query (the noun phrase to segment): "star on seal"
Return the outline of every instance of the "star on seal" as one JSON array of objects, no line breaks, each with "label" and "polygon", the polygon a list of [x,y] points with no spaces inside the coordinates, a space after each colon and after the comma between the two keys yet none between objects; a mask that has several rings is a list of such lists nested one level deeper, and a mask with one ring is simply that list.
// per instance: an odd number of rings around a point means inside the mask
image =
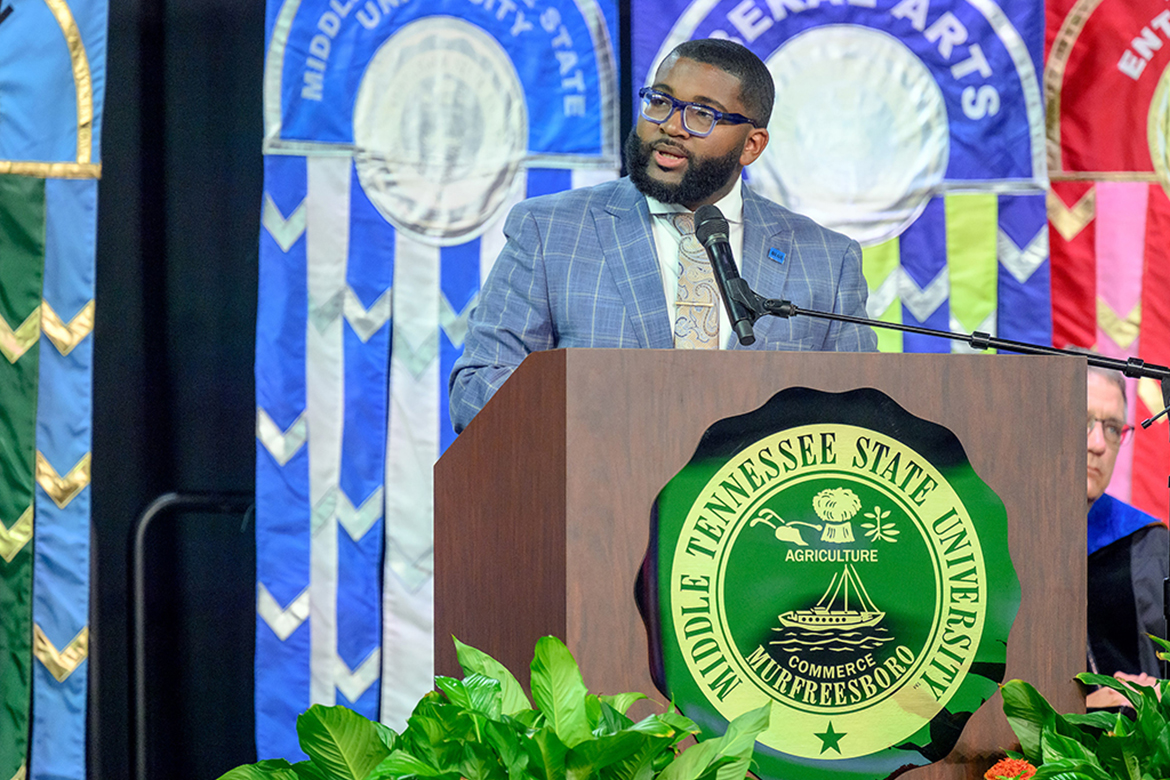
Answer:
[{"label": "star on seal", "polygon": [[846,732],[838,733],[834,731],[831,721],[830,721],[825,732],[813,734],[822,741],[821,753],[825,752],[830,748],[840,753],[839,743],[842,737],[846,735]]}]

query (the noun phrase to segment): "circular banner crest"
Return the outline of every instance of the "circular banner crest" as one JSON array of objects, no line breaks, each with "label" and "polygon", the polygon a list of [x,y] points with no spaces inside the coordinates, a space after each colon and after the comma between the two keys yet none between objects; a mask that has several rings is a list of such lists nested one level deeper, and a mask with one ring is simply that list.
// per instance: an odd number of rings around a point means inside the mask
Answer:
[{"label": "circular banner crest", "polygon": [[640,16],[634,11],[634,78],[650,83],[660,62],[679,44],[689,39],[728,38],[746,45],[764,61],[776,82],[776,105],[769,124],[770,140],[761,158],[744,172],[754,190],[870,247],[896,237],[917,221],[933,198],[954,191],[1036,193],[1046,185],[1044,118],[1037,67],[1043,28],[1035,14],[994,0],[975,0],[933,5],[925,0],[854,0],[828,3],[797,0],[674,0],[672,11]]},{"label": "circular banner crest", "polygon": [[735,716],[771,702],[771,726],[758,740],[759,775],[765,778],[841,775],[883,779],[896,770],[936,761],[951,751],[966,721],[1003,679],[1007,637],[1020,602],[1019,584],[1008,553],[1006,515],[1001,501],[973,471],[958,440],[944,427],[912,416],[880,391],[865,389],[837,395],[795,387],[782,392],[754,413],[716,423],[704,436],[692,461],[667,484],[655,503],[650,547],[643,568],[641,606],[647,621],[656,683],[703,729],[720,733]]}]

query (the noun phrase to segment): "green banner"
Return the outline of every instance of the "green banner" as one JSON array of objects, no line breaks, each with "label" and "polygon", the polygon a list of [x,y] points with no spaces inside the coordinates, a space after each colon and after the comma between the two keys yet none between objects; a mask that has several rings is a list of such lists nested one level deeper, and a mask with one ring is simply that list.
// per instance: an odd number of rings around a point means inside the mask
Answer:
[{"label": "green banner", "polygon": [[0,176],[0,385],[0,779],[22,777],[26,771],[31,693],[32,636],[31,621],[32,552],[35,456],[35,433],[40,323],[45,244],[45,180],[19,176]]}]

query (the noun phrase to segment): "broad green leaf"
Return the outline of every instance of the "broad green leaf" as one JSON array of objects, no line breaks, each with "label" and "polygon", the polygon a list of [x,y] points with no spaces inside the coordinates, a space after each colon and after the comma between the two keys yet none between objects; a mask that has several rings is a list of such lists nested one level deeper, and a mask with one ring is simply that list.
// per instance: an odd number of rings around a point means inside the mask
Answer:
[{"label": "broad green leaf", "polygon": [[685,737],[697,732],[697,726],[694,732],[681,729],[676,725],[668,722],[658,715],[651,715],[641,721],[629,726],[628,730],[646,734],[658,738],[674,739],[681,733]]},{"label": "broad green leaf", "polygon": [[659,780],[697,780],[710,774],[721,780],[743,776],[753,754],[756,737],[768,727],[771,707],[770,702],[756,709],[743,713],[732,721],[723,735],[703,742],[686,750],[659,775]]},{"label": "broad green leaf", "polygon": [[488,721],[485,726],[485,740],[493,749],[506,769],[511,779],[520,776],[526,768],[528,763],[528,755],[521,745],[521,740],[527,740],[527,735],[523,732],[518,732],[510,722]]},{"label": "broad green leaf", "polygon": [[1120,681],[1110,675],[1106,675],[1089,672],[1084,672],[1076,674],[1074,678],[1086,685],[1093,686],[1112,684],[1116,684]]},{"label": "broad green leaf", "polygon": [[321,705],[314,705],[297,718],[297,731],[302,749],[318,767],[342,780],[362,780],[391,752],[383,743],[371,721],[352,711],[340,706],[328,707]]},{"label": "broad green leaf", "polygon": [[463,684],[468,696],[471,710],[497,721],[502,716],[502,691],[500,682],[494,678],[477,673],[472,673],[464,679]]},{"label": "broad green leaf", "polygon": [[[444,743],[475,738],[475,725],[472,713],[456,705],[446,704],[432,707],[423,712],[416,711],[408,720],[408,728],[411,738],[410,744],[417,747],[423,740],[437,752],[442,752]],[[422,758],[428,758],[424,753],[410,751]]]},{"label": "broad green leaf", "polygon": [[555,731],[560,741],[570,748],[591,737],[585,701],[587,690],[578,667],[567,647],[558,638],[547,636],[538,640],[531,668],[531,685],[533,697],[537,705]]},{"label": "broad green leaf", "polygon": [[680,731],[688,734],[697,734],[699,731],[698,725],[693,721],[672,708],[666,712],[656,716],[664,722],[670,725]]},{"label": "broad green leaf", "polygon": [[601,695],[601,701],[609,705],[625,716],[630,706],[637,701],[644,700],[648,698],[645,694],[637,692],[627,692],[614,695]]},{"label": "broad green leaf", "polygon": [[466,780],[506,780],[508,773],[497,757],[495,753],[489,745],[472,743],[463,745],[463,758],[460,764],[460,776]]},{"label": "broad green leaf", "polygon": [[[1087,685],[1106,687],[1119,692],[1128,700],[1135,709],[1138,707],[1138,702],[1142,697],[1142,690],[1145,690],[1144,686],[1132,686],[1111,676],[1089,673],[1079,673],[1075,678]],[[1153,690],[1150,695],[1153,696]]]},{"label": "broad green leaf", "polygon": [[1055,712],[1039,692],[1032,686],[1020,680],[1012,680],[1000,686],[1002,696],[1004,713],[1013,731],[1020,742],[1022,751],[1027,759],[1035,765],[1041,764],[1041,730],[1047,725],[1054,723]]},{"label": "broad green leaf", "polygon": [[436,686],[446,697],[450,703],[464,710],[470,709],[470,699],[465,689],[462,681],[451,677],[437,675],[434,677]]},{"label": "broad green leaf", "polygon": [[371,721],[374,727],[375,733],[383,744],[391,752],[398,746],[399,734],[389,727],[377,721]]},{"label": "broad green leaf", "polygon": [[741,757],[753,755],[756,738],[769,727],[771,708],[771,702],[753,710],[741,714],[731,721],[725,734],[719,739],[723,742],[720,751],[723,755]]},{"label": "broad green leaf", "polygon": [[310,760],[306,760],[293,764],[292,768],[299,780],[331,780],[326,774]]},{"label": "broad green leaf", "polygon": [[597,724],[593,730],[593,735],[600,736],[614,734],[631,727],[634,723],[628,717],[608,703],[603,698],[601,702],[601,713]]},{"label": "broad green leaf", "polygon": [[[500,715],[500,691],[498,681],[474,673],[462,681],[437,675],[436,684],[450,701],[450,706],[432,711],[433,717],[444,724],[447,731],[445,739],[473,737],[475,741],[482,741],[481,731],[477,724],[477,718],[499,719]],[[436,737],[431,740],[436,742],[440,740]]]},{"label": "broad green leaf", "polygon": [[237,767],[223,775],[217,780],[298,780],[298,776],[289,762],[283,759],[271,759]]},{"label": "broad green leaf", "polygon": [[1064,736],[1046,729],[1042,734],[1041,741],[1041,748],[1045,764],[1046,763],[1062,759],[1074,759],[1100,765],[1094,753],[1074,738]]},{"label": "broad green leaf", "polygon": [[659,780],[698,780],[719,757],[717,740],[709,740],[689,747],[678,756],[658,775]]},{"label": "broad green leaf", "polygon": [[715,773],[716,780],[744,780],[747,772],[750,768],[752,763],[752,758],[750,756],[729,761],[721,765],[717,766]]},{"label": "broad green leaf", "polygon": [[566,772],[568,780],[584,780],[601,769],[626,759],[642,750],[652,739],[651,735],[630,730],[614,734],[597,737],[583,742],[571,749],[566,757]]},{"label": "broad green leaf", "polygon": [[1160,713],[1151,706],[1143,713],[1139,712],[1139,720],[1145,713],[1147,716],[1143,734],[1150,746],[1147,755],[1142,756],[1144,769],[1156,772],[1159,777],[1167,777],[1170,773],[1170,726],[1161,718]]},{"label": "broad green leaf", "polygon": [[568,749],[559,739],[551,726],[546,726],[533,733],[530,739],[523,740],[522,744],[529,755],[529,767],[532,772],[544,780],[565,780],[565,759]]},{"label": "broad green leaf", "polygon": [[1118,719],[1125,718],[1117,713],[1105,711],[1095,711],[1084,714],[1074,713],[1063,715],[1067,722],[1073,725],[1108,731],[1112,731],[1117,727]]},{"label": "broad green leaf", "polygon": [[503,665],[487,654],[473,647],[462,643],[456,638],[452,637],[456,647],[457,659],[466,676],[475,673],[497,680],[500,684],[502,697],[501,708],[503,714],[513,715],[521,711],[531,709],[531,703],[516,678]]},{"label": "broad green leaf", "polygon": [[664,713],[650,715],[629,728],[659,735],[671,735],[671,747],[676,746],[688,737],[699,733],[699,728],[693,721],[677,712],[673,708]]},{"label": "broad green leaf", "polygon": [[720,754],[734,759],[716,767],[715,776],[717,780],[743,780],[753,758],[756,738],[767,729],[770,721],[771,705],[766,704],[755,710],[743,713],[732,721],[722,738],[725,742]]},{"label": "broad green leaf", "polygon": [[1099,741],[1095,751],[1097,762],[1113,777],[1137,780],[1142,776],[1142,763],[1139,759],[1145,752],[1145,744],[1140,735],[1130,734],[1119,736],[1106,736]]},{"label": "broad green leaf", "polygon": [[[602,780],[651,780],[663,762],[668,762],[674,758],[673,743],[673,729],[661,723],[653,724],[644,720],[632,728],[648,737],[642,748],[625,758],[601,769],[599,773]],[[667,736],[657,736],[650,727],[666,731]]]},{"label": "broad green leaf", "polygon": [[1071,759],[1064,759],[1040,766],[1032,780],[1117,780],[1102,770],[1099,766]]},{"label": "broad green leaf", "polygon": [[602,715],[602,703],[600,698],[596,695],[587,693],[585,699],[586,721],[591,733],[598,728]]},{"label": "broad green leaf", "polygon": [[505,714],[504,719],[509,718],[529,729],[534,730],[542,727],[545,723],[545,716],[540,711],[532,709],[525,709],[510,715]]},{"label": "broad green leaf", "polygon": [[374,777],[396,777],[406,775],[411,775],[428,778],[439,777],[451,773],[441,771],[428,762],[420,759],[402,750],[396,750],[378,764],[374,771]]}]

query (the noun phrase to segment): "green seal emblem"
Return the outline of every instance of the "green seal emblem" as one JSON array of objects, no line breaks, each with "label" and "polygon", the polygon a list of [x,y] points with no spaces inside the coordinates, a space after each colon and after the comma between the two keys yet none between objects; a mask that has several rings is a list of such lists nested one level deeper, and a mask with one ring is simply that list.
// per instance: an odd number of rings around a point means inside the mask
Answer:
[{"label": "green seal emblem", "polygon": [[943,757],[952,749],[965,722],[1002,681],[1008,633],[1019,605],[1019,585],[1008,554],[1006,517],[1002,503],[973,471],[958,440],[941,426],[916,418],[876,389],[834,395],[797,387],[780,393],[758,411],[715,424],[705,435],[693,460],[659,493],[640,593],[649,630],[656,680],[688,716],[715,732],[740,713],[771,703],[771,727],[759,739],[760,775],[769,778],[850,774],[878,778]]}]

